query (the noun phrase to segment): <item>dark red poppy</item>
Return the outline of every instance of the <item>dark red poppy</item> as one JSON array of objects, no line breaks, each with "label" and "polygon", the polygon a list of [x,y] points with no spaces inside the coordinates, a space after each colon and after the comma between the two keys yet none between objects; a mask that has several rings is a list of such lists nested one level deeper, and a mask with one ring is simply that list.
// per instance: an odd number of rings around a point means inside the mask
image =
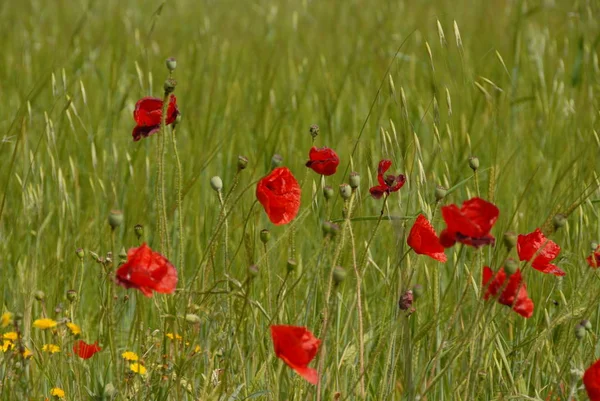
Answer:
[{"label": "dark red poppy", "polygon": [[92,344],[86,344],[83,340],[79,340],[74,343],[73,348],[73,352],[78,356],[83,359],[88,359],[101,350],[102,348],[99,347],[97,341]]},{"label": "dark red poppy", "polygon": [[305,166],[313,169],[317,173],[326,176],[334,175],[336,171],[339,164],[339,160],[338,156],[335,151],[327,147],[317,148],[313,146],[310,150],[309,155],[310,160],[306,162]]},{"label": "dark red poppy", "polygon": [[441,244],[439,239],[435,232],[433,227],[424,215],[420,214],[412,227],[407,240],[408,245],[418,254],[426,255],[441,262],[446,262],[447,258],[444,252],[444,248]]},{"label": "dark red poppy", "polygon": [[406,181],[406,177],[402,174],[396,176],[389,174],[384,176],[385,172],[391,167],[392,163],[390,160],[384,160],[379,161],[378,170],[378,175],[377,177],[379,185],[371,187],[369,191],[373,198],[379,199],[385,194],[389,195],[390,193],[398,191],[404,185]]},{"label": "dark red poppy", "polygon": [[[147,137],[157,132],[160,128],[162,114],[163,100],[158,98],[150,97],[146,97],[139,100],[136,104],[133,116],[137,125],[133,130],[132,135],[134,141],[138,141],[143,137]],[[179,114],[175,96],[171,96],[167,110],[166,124],[169,125],[173,123]]]},{"label": "dark red poppy", "polygon": [[480,198],[476,197],[464,202],[461,208],[453,204],[441,208],[443,218],[447,224],[447,228],[440,234],[440,242],[445,248],[453,246],[457,242],[476,247],[495,243],[495,239],[489,232],[497,220],[499,215],[499,210],[495,205]]},{"label": "dark red poppy", "polygon": [[531,262],[531,266],[537,270],[547,274],[552,274],[556,276],[564,276],[566,273],[558,267],[550,262],[557,257],[561,249],[555,242],[546,238],[538,227],[534,232],[526,235],[519,235],[517,242],[517,250],[520,261],[530,261],[535,255],[535,259]]},{"label": "dark red poppy", "polygon": [[307,328],[303,327],[284,325],[275,325],[271,327],[271,334],[276,355],[280,358],[300,375],[312,384],[317,384],[318,378],[316,369],[309,368],[308,365],[316,355],[321,341],[314,336]]},{"label": "dark red poppy", "polygon": [[586,259],[587,262],[589,266],[593,268],[597,268],[600,267],[600,244]]},{"label": "dark red poppy", "polygon": [[256,190],[256,196],[258,200],[262,205],[271,222],[277,225],[283,225],[288,223],[296,217],[300,207],[301,193],[301,189],[297,181],[289,169],[285,167],[278,167],[273,170],[258,182]]},{"label": "dark red poppy", "polygon": [[127,260],[116,272],[116,278],[118,283],[126,288],[135,288],[139,290],[147,297],[152,297],[152,291],[169,294],[174,292],[178,281],[177,272],[175,268],[164,256],[157,252],[155,252],[144,243],[140,247],[128,249]]},{"label": "dark red poppy", "polygon": [[509,277],[507,282],[507,277],[503,267],[498,271],[495,276],[492,270],[488,266],[484,266],[483,271],[483,286],[485,290],[483,297],[486,301],[491,297],[496,297],[499,293],[498,302],[504,305],[510,306],[513,310],[522,316],[528,318],[532,316],[534,308],[534,302],[527,296],[526,285],[523,281],[520,270],[518,270]]},{"label": "dark red poppy", "polygon": [[598,360],[588,368],[584,374],[583,378],[583,382],[588,395],[590,401],[600,401],[600,360]]}]

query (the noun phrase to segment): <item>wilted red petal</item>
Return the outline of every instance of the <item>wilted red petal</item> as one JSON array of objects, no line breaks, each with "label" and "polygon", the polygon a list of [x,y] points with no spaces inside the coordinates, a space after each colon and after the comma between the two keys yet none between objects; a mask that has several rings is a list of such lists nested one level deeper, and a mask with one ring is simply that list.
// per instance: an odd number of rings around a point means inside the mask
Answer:
[{"label": "wilted red petal", "polygon": [[499,293],[498,302],[502,304],[510,307],[516,312],[527,319],[532,316],[534,308],[533,301],[528,297],[525,284],[523,281],[520,270],[518,270],[508,278],[508,283],[504,268],[501,268],[494,277],[493,271],[487,266],[483,266],[482,283],[485,290],[483,297],[486,301],[491,297],[496,297]]},{"label": "wilted red petal", "polygon": [[391,175],[387,175],[387,182],[385,176],[384,178],[384,173],[389,169],[392,164],[393,163],[389,160],[384,159],[379,162],[378,169],[378,173],[377,178],[379,185],[370,188],[370,192],[373,198],[377,199],[381,198],[385,194],[389,194],[398,191],[404,185],[406,181],[406,177],[402,174],[397,176]]},{"label": "wilted red petal", "polygon": [[600,360],[598,360],[588,368],[585,373],[583,377],[583,382],[588,395],[590,401],[600,401]]},{"label": "wilted red petal", "polygon": [[74,343],[73,348],[73,352],[78,356],[83,359],[88,359],[92,357],[97,352],[101,351],[101,348],[99,347],[97,342],[90,344],[85,343],[83,340],[79,340]]},{"label": "wilted red petal", "polygon": [[256,197],[262,205],[271,222],[277,225],[287,224],[295,218],[300,208],[301,193],[301,189],[297,181],[289,169],[285,167],[278,167],[258,182],[256,190]]},{"label": "wilted red petal", "polygon": [[[557,276],[563,276],[567,273],[549,262],[558,256],[561,248],[554,242],[546,238],[538,227],[535,231],[526,235],[519,235],[517,242],[517,252],[521,261],[531,261],[531,266],[537,270],[547,274],[553,274]],[[537,254],[532,262],[531,259]]]},{"label": "wilted red petal", "polygon": [[420,214],[413,225],[409,234],[407,241],[408,245],[418,254],[426,255],[441,262],[446,262],[447,258],[444,252],[444,248],[440,243],[439,239],[435,232],[434,228],[424,215]]},{"label": "wilted red petal", "polygon": [[[383,176],[387,170],[391,167],[392,163],[392,161],[390,160],[384,159],[380,161],[378,165],[378,176],[384,177]],[[383,184],[381,181],[380,184]]]},{"label": "wilted red petal", "polygon": [[371,195],[374,199],[380,199],[386,192],[388,188],[386,185],[378,185],[380,186],[375,186],[370,188],[369,190]]},{"label": "wilted red petal", "polygon": [[586,258],[586,261],[589,266],[593,268],[597,268],[600,267],[600,246],[598,246],[594,252]]},{"label": "wilted red petal", "polygon": [[312,384],[317,384],[318,378],[316,370],[308,367],[308,365],[314,358],[317,352],[321,342],[319,339],[315,338],[313,334],[304,327],[283,325],[275,325],[271,327],[271,334],[276,355],[299,374]]},{"label": "wilted red petal", "polygon": [[320,148],[312,147],[309,153],[309,158],[310,160],[306,163],[306,167],[313,169],[316,173],[328,176],[335,174],[336,171],[339,164],[339,159],[335,151],[329,148],[325,147]]}]

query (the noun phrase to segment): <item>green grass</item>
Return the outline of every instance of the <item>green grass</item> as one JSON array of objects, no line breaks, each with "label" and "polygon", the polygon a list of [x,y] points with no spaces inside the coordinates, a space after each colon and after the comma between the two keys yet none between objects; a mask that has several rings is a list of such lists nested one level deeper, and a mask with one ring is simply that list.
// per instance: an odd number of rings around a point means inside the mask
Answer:
[{"label": "green grass", "polygon": [[[533,1],[494,2],[290,1],[149,1],[28,1],[0,3],[3,24],[0,51],[0,251],[2,310],[24,316],[18,326],[33,357],[26,361],[9,352],[0,354],[1,400],[50,398],[51,387],[64,388],[67,400],[109,399],[113,387],[116,399],[153,400],[319,399],[376,400],[531,400],[587,398],[578,374],[599,357],[599,274],[584,263],[592,241],[600,241],[600,136],[599,80],[600,6],[593,2]],[[164,58],[177,57],[175,96],[183,117],[176,134],[183,171],[183,206],[176,209],[175,158],[167,141],[166,180],[171,262],[180,269],[178,292],[149,299],[115,284],[89,252],[103,256],[139,245],[133,226],[143,224],[145,241],[158,250],[156,187],[158,135],[133,143],[133,107],[142,96],[160,96],[167,74]],[[481,301],[481,266],[500,267],[508,254],[501,241],[504,232],[528,233],[549,223],[556,213],[569,213],[566,226],[550,236],[563,248],[557,262],[568,274],[562,279],[525,269],[528,293],[535,303],[534,315],[526,320],[501,304]],[[492,232],[498,240],[494,248],[450,247],[446,264],[407,251],[406,237],[418,212],[429,216],[438,232],[445,227],[438,207],[472,198],[478,192],[500,208],[500,217]],[[320,394],[275,357],[268,324],[305,325],[326,344],[311,366],[323,355]],[[299,217],[287,226],[273,226],[254,197],[255,182],[267,173],[276,152],[304,186]],[[310,125],[321,126],[315,145],[334,148],[342,160],[337,174],[324,180],[336,190],[335,200],[324,202],[320,177],[304,167],[311,144]],[[81,339],[99,341],[104,350],[86,362],[70,355],[73,339],[62,324],[55,333],[31,328],[32,321],[44,315],[60,320],[68,317],[82,327]],[[407,174],[407,184],[387,200],[385,215],[407,217],[376,222],[383,202],[370,198],[368,188],[376,182],[377,163],[384,158],[393,160],[392,172]],[[353,170],[361,174],[361,184],[354,197],[351,222],[344,223],[337,188]],[[238,154],[250,159],[226,205],[226,224],[220,224],[221,203],[209,184],[211,176],[221,176],[226,194],[234,183]],[[417,283],[426,288],[409,317],[397,308],[400,295]],[[148,375],[133,375],[119,355],[127,349],[142,354]],[[326,303],[331,268],[343,266],[348,276]],[[123,210],[124,220],[112,240],[107,218],[111,209]],[[321,224],[329,217],[345,228],[333,239],[323,237]],[[360,334],[355,266],[362,272],[362,339]],[[588,318],[594,326],[582,341],[575,338],[574,326]],[[178,212],[182,215],[184,260],[178,256]],[[438,184],[452,189],[439,205],[435,203],[434,190]],[[475,180],[467,158],[477,155],[481,165]],[[40,350],[45,343],[59,344],[61,351],[51,355]],[[83,284],[76,303],[66,300],[66,290],[78,289]],[[258,233],[269,228],[272,238],[264,248]],[[247,284],[248,267],[257,264],[259,275]],[[297,269],[286,278],[288,258],[296,261]],[[166,339],[167,332],[182,334],[183,342]],[[198,325],[185,322],[190,312],[200,317]],[[321,328],[325,312],[330,319],[325,334]],[[82,262],[74,252],[77,248],[86,250]],[[35,299],[35,290],[46,293],[42,302]],[[364,357],[365,376],[360,375],[361,353]],[[437,276],[441,294],[433,290]]]}]

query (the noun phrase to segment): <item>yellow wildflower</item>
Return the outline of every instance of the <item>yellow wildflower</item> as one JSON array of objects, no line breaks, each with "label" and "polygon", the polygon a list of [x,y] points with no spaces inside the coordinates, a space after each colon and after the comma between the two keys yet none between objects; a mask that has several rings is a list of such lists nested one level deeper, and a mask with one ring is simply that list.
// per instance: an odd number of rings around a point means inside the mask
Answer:
[{"label": "yellow wildflower", "polygon": [[13,314],[10,312],[6,312],[2,314],[0,318],[0,325],[1,327],[5,327],[9,325],[13,320]]},{"label": "yellow wildflower", "polygon": [[42,346],[42,351],[47,352],[52,354],[60,351],[60,347],[54,344],[46,344]]},{"label": "yellow wildflower", "polygon": [[50,394],[55,397],[59,399],[63,399],[65,397],[65,393],[63,389],[57,387],[50,389]]},{"label": "yellow wildflower", "polygon": [[126,351],[122,353],[122,357],[126,360],[131,361],[138,361],[139,358],[137,354],[133,352],[129,351]]},{"label": "yellow wildflower", "polygon": [[135,362],[137,363],[130,364],[129,369],[130,367],[130,370],[141,375],[145,375],[147,371],[145,367],[139,363]]},{"label": "yellow wildflower", "polygon": [[33,352],[27,348],[26,347],[22,353],[23,358],[28,358],[32,356],[33,354]]},{"label": "yellow wildflower", "polygon": [[1,352],[5,352],[14,348],[14,345],[12,341],[8,340],[4,340],[2,346],[0,346],[0,349],[3,351]]},{"label": "yellow wildflower", "polygon": [[166,337],[167,337],[172,340],[182,340],[182,336],[178,334],[168,333],[167,332]]},{"label": "yellow wildflower", "polygon": [[77,324],[70,322],[69,322],[65,324],[70,330],[72,334],[76,336],[77,335],[81,334],[81,329]]},{"label": "yellow wildflower", "polygon": [[33,323],[33,327],[35,327],[41,329],[55,328],[57,326],[57,322],[55,320],[47,318],[42,318],[44,319],[36,319]]},{"label": "yellow wildflower", "polygon": [[3,338],[7,340],[16,341],[18,337],[18,334],[15,332],[8,332],[3,334]]},{"label": "yellow wildflower", "polygon": [[194,353],[198,353],[202,350],[201,349],[200,345],[196,345],[194,349]]}]

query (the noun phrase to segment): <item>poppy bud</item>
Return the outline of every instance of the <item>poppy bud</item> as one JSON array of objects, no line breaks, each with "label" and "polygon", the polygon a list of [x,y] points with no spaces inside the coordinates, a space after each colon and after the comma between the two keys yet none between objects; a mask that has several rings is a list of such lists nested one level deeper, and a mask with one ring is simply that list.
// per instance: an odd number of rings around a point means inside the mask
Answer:
[{"label": "poppy bud", "polygon": [[250,265],[248,269],[248,274],[250,278],[253,278],[259,275],[259,269],[257,265]]},{"label": "poppy bud", "polygon": [[471,156],[468,160],[469,166],[475,173],[479,167],[479,159],[475,156]]},{"label": "poppy bud", "polygon": [[73,290],[68,290],[66,293],[66,297],[68,301],[72,303],[76,301],[77,301],[78,297],[77,291]]},{"label": "poppy bud", "polygon": [[440,185],[437,185],[435,189],[434,194],[436,201],[439,201],[443,199],[447,194],[447,189],[444,187]]},{"label": "poppy bud", "polygon": [[340,196],[345,200],[349,200],[352,194],[352,190],[349,184],[342,184],[339,186]]},{"label": "poppy bud", "polygon": [[597,242],[593,241],[590,244],[591,252],[594,252],[598,247],[599,246]]},{"label": "poppy bud", "polygon": [[351,172],[349,178],[349,184],[352,189],[355,189],[359,187],[360,183],[360,174],[356,172]]},{"label": "poppy bud", "polygon": [[400,297],[399,304],[399,308],[402,310],[409,310],[412,306],[414,297],[413,296],[413,292],[412,290],[408,290]]},{"label": "poppy bud", "polygon": [[270,231],[268,229],[264,229],[260,231],[260,239],[263,244],[265,244],[269,242],[271,235]]},{"label": "poppy bud", "polygon": [[334,191],[332,187],[330,186],[325,186],[323,189],[323,194],[325,198],[326,202],[327,201],[333,198],[334,194]]},{"label": "poppy bud", "polygon": [[134,228],[135,236],[136,234],[138,241],[143,236],[144,230],[142,225],[140,224],[136,224]]},{"label": "poppy bud", "polygon": [[113,230],[120,226],[123,222],[123,215],[121,211],[117,210],[111,210],[109,214],[108,220],[109,224]]},{"label": "poppy bud", "polygon": [[580,340],[584,338],[586,334],[586,330],[585,327],[579,324],[576,326],[575,327],[575,334],[576,338]]},{"label": "poppy bud", "polygon": [[271,162],[271,169],[274,169],[280,166],[281,166],[282,162],[283,162],[283,158],[282,156],[278,154],[274,154],[272,157]]},{"label": "poppy bud", "polygon": [[567,221],[567,217],[565,215],[561,214],[556,214],[553,218],[553,225],[556,230],[560,229],[560,228],[564,227]]},{"label": "poppy bud", "polygon": [[38,290],[34,292],[34,297],[36,300],[41,302],[44,301],[45,297],[45,293],[43,291],[39,290]]},{"label": "poppy bud", "polygon": [[513,259],[510,258],[505,261],[504,266],[504,270],[507,276],[510,276],[515,273],[518,269],[518,263]]},{"label": "poppy bud", "polygon": [[237,165],[238,171],[245,170],[248,164],[248,160],[245,156],[239,155],[238,156]]},{"label": "poppy bud", "polygon": [[97,263],[101,263],[101,260],[98,254],[92,251],[89,252],[89,253],[93,260],[97,262]]},{"label": "poppy bud", "polygon": [[172,57],[168,58],[167,58],[165,62],[167,69],[171,72],[172,72],[176,69],[177,65],[176,59]]},{"label": "poppy bud", "polygon": [[177,83],[174,79],[170,78],[169,78],[165,81],[164,86],[164,91],[166,95],[173,93],[177,84]]},{"label": "poppy bud", "polygon": [[509,251],[516,246],[518,237],[516,236],[518,235],[513,232],[505,232],[503,236],[503,242],[505,246]]},{"label": "poppy bud", "polygon": [[337,266],[336,266],[333,271],[333,279],[335,284],[338,285],[344,281],[346,277],[347,273],[346,271],[343,267]]},{"label": "poppy bud", "polygon": [[313,139],[314,140],[318,135],[320,130],[318,125],[314,124],[312,124],[309,130],[310,134]]},{"label": "poppy bud", "polygon": [[199,316],[195,314],[190,313],[185,315],[185,320],[190,324],[196,324],[200,323],[201,320]]},{"label": "poppy bud", "polygon": [[217,191],[215,192],[219,192],[221,191],[223,187],[223,183],[221,178],[219,176],[215,176],[210,179],[210,184],[213,190]]},{"label": "poppy bud", "polygon": [[292,272],[296,270],[297,264],[295,260],[293,259],[288,259],[287,264],[287,270],[288,272]]},{"label": "poppy bud", "polygon": [[85,253],[83,249],[82,248],[78,248],[77,250],[76,248],[76,254],[80,260],[84,260],[83,259],[85,255]]},{"label": "poppy bud", "polygon": [[422,285],[418,284],[417,284],[413,287],[412,291],[413,291],[414,298],[417,299],[423,295],[424,293],[424,288]]},{"label": "poppy bud", "polygon": [[586,319],[580,322],[580,325],[584,327],[587,331],[591,331],[592,329],[592,325],[590,321]]}]

